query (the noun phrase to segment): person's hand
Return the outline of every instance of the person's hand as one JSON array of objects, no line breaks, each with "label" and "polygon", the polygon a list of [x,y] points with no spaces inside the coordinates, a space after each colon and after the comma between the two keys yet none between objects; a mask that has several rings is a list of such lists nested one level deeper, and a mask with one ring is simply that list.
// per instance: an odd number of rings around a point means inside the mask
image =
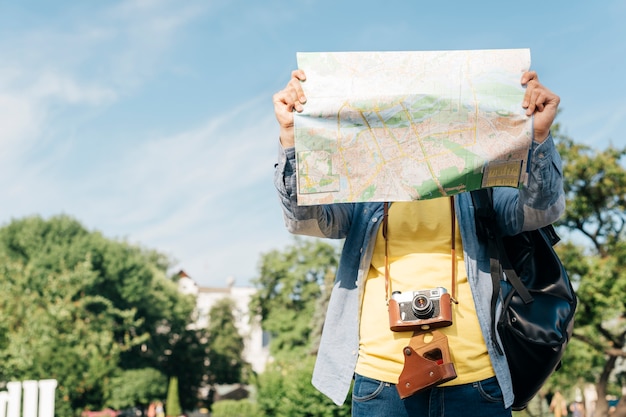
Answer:
[{"label": "person's hand", "polygon": [[300,82],[305,81],[306,77],[302,70],[293,70],[291,76],[291,78],[286,87],[273,95],[273,99],[275,114],[277,120],[280,126],[280,142],[285,148],[294,146],[294,118],[293,111],[301,112],[306,101],[306,99]]},{"label": "person's hand", "polygon": [[534,128],[534,140],[540,143],[544,142],[549,134],[551,126],[556,116],[559,103],[561,98],[541,84],[535,71],[529,71],[524,73],[521,80],[521,84],[526,86],[526,89],[522,105],[526,110],[526,116],[534,116],[533,124]]}]

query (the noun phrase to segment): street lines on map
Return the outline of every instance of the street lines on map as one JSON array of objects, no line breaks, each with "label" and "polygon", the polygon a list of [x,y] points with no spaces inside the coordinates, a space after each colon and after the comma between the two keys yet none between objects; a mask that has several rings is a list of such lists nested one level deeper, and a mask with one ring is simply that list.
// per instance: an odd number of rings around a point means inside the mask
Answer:
[{"label": "street lines on map", "polygon": [[[463,145],[455,144],[457,151],[463,148],[470,148],[476,145],[477,124],[476,122],[479,118],[477,105],[473,105],[474,118],[475,122],[468,127],[458,128],[442,131],[430,132],[425,136],[418,130],[421,126],[421,121],[415,119],[405,104],[406,98],[402,97],[383,106],[379,103],[370,109],[364,110],[347,102],[342,105],[336,116],[337,120],[341,120],[340,111],[352,111],[358,114],[363,122],[364,129],[358,133],[356,139],[350,141],[347,146],[342,145],[341,135],[339,135],[337,151],[341,156],[344,172],[350,171],[348,162],[352,157],[349,152],[352,148],[356,149],[355,142],[360,140],[369,151],[370,159],[379,161],[367,179],[346,177],[348,189],[347,196],[348,200],[358,199],[363,193],[363,189],[355,189],[354,183],[362,183],[369,184],[396,161],[411,160],[418,164],[424,164],[429,173],[430,179],[437,187],[442,196],[447,196],[452,191],[454,195],[463,189],[458,186],[445,188],[439,179],[433,166],[432,161],[452,153],[452,149],[447,148],[441,149],[437,152],[429,152],[426,140],[432,141],[438,138],[446,139],[450,136],[468,134],[471,139]],[[382,115],[382,111],[399,106],[402,110],[395,114],[402,113],[408,122],[408,129],[404,130],[407,147],[403,147],[401,141]],[[387,157],[381,146],[381,142],[385,142],[383,136],[385,132],[397,149],[397,154]],[[409,142],[413,142],[420,150],[420,154],[416,155],[407,149]],[[373,113],[379,126],[373,127],[365,113]],[[413,199],[419,199],[423,197],[416,190],[412,189]],[[412,132],[414,136],[407,135]],[[337,128],[341,131],[341,125]]]}]

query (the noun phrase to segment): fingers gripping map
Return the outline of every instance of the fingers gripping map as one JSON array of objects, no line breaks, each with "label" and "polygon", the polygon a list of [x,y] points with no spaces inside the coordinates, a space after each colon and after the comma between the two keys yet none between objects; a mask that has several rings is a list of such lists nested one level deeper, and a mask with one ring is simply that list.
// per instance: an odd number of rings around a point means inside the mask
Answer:
[{"label": "fingers gripping map", "polygon": [[532,139],[532,121],[521,106],[525,90],[520,84],[521,75],[530,68],[530,51],[526,49],[499,50],[392,52],[297,53],[298,68],[305,70],[306,80],[302,84],[307,100],[302,113],[294,113],[298,193],[298,205],[309,205],[346,202],[381,201],[407,201],[447,196],[484,187],[499,186],[519,187],[526,182],[526,171]]}]

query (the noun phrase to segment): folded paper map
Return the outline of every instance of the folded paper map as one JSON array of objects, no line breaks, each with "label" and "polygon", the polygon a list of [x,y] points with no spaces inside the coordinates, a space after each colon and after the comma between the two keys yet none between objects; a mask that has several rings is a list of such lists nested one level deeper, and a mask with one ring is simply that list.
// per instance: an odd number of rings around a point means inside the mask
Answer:
[{"label": "folded paper map", "polygon": [[447,196],[484,187],[499,186],[519,187],[527,181],[527,167],[532,138],[532,121],[521,106],[525,88],[520,83],[521,75],[530,68],[530,51],[526,49],[400,52],[338,52],[297,54],[298,67],[306,72],[306,80],[302,83],[307,99],[303,113],[295,113],[295,142],[299,205],[351,202],[378,201],[407,201]]}]

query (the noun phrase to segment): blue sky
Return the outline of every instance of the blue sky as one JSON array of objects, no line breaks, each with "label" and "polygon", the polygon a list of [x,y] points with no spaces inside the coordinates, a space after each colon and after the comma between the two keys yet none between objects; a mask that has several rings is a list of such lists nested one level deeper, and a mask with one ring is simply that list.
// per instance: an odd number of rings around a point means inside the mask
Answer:
[{"label": "blue sky", "polygon": [[292,237],[285,232],[272,180],[278,133],[270,96],[285,85],[296,65],[295,52],[531,48],[532,66],[545,84],[562,97],[560,123],[567,134],[598,149],[626,145],[626,84],[623,74],[626,63],[626,3],[621,0],[529,2],[405,1],[272,1],[204,0],[46,1],[25,0],[18,2],[0,1],[0,225],[31,215],[69,214],[91,230],[157,250],[173,258],[173,269],[183,268],[202,286],[224,286],[230,275],[242,286],[256,276],[260,254],[292,244]]}]

